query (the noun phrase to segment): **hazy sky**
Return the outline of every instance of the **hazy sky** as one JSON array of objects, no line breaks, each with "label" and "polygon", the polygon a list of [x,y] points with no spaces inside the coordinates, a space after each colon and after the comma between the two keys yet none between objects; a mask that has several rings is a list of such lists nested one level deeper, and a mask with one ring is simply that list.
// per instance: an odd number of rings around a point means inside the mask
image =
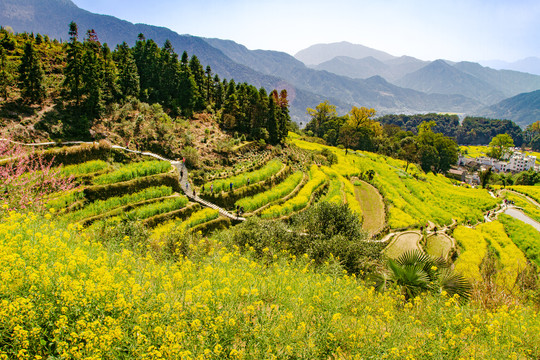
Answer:
[{"label": "hazy sky", "polygon": [[531,56],[540,56],[540,0],[328,0],[104,0],[72,0],[81,8],[98,13],[112,15],[128,21],[167,27],[179,33],[233,40],[251,49],[278,50],[293,54],[313,44],[346,41],[371,47],[397,56],[408,55],[427,60],[442,58],[450,60],[470,60],[475,61],[496,59],[512,61]]}]

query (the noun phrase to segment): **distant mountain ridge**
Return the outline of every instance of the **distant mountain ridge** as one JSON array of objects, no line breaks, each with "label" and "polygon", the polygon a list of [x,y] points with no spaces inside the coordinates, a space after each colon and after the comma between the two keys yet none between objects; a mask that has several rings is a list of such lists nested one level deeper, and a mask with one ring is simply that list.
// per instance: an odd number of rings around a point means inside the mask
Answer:
[{"label": "distant mountain ridge", "polygon": [[527,58],[512,62],[503,61],[499,60],[494,60],[480,61],[480,64],[496,69],[514,70],[515,71],[524,72],[537,75],[540,75],[540,58],[536,57],[527,57]]},{"label": "distant mountain ridge", "polygon": [[379,76],[375,76],[368,79],[354,79],[324,71],[319,71],[308,67],[298,60],[288,54],[274,51],[254,50],[249,50],[244,46],[229,40],[213,39],[204,39],[211,45],[220,50],[230,58],[244,65],[266,74],[272,74],[284,79],[297,87],[313,93],[340,100],[340,102],[352,105],[373,107],[382,113],[397,112],[421,112],[440,111],[463,112],[467,110],[480,108],[482,103],[459,95],[435,94],[428,94],[394,85]]},{"label": "distant mountain ridge", "polygon": [[313,65],[317,65],[330,60],[337,56],[336,55],[349,57],[359,59],[365,58],[370,56],[378,60],[383,61],[394,59],[396,57],[385,52],[357,44],[353,44],[346,41],[341,42],[326,44],[319,44],[313,45],[296,53],[294,57],[309,66]]}]

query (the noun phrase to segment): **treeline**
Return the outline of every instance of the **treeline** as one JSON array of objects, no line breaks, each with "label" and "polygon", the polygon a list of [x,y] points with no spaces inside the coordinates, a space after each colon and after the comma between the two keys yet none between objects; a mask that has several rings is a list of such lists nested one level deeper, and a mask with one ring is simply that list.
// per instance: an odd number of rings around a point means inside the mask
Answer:
[{"label": "treeline", "polygon": [[515,146],[521,146],[529,142],[524,139],[524,133],[520,127],[511,120],[490,119],[481,117],[466,117],[460,125],[458,115],[440,114],[431,113],[425,114],[406,115],[402,114],[396,115],[385,115],[376,119],[383,125],[396,125],[406,131],[410,131],[416,134],[418,126],[424,122],[434,121],[437,124],[433,127],[433,131],[453,138],[461,145],[485,145],[489,143],[494,136],[501,134],[508,134],[513,138]]},{"label": "treeline", "polygon": [[440,133],[432,131],[438,126],[434,121],[420,122],[415,131],[405,130],[394,124],[382,124],[374,118],[376,110],[363,107],[359,108],[353,106],[350,112],[344,116],[338,116],[335,107],[327,102],[323,102],[314,109],[306,110],[312,119],[306,126],[305,133],[309,136],[313,136],[323,139],[328,145],[341,146],[346,149],[362,150],[376,152],[389,156],[400,158],[407,162],[406,172],[410,163],[418,163],[425,172],[432,171],[436,173],[448,171],[457,161],[458,155],[458,147],[456,142],[451,138]]},{"label": "treeline", "polygon": [[27,104],[42,103],[48,96],[55,102],[71,108],[80,115],[77,120],[81,123],[71,127],[87,133],[93,120],[102,116],[108,105],[125,102],[132,97],[151,104],[158,103],[173,117],[191,117],[193,113],[207,111],[216,113],[221,120],[223,128],[245,134],[249,138],[276,144],[282,142],[286,137],[290,122],[286,90],[268,92],[245,83],[237,84],[232,80],[220,79],[217,74],[213,74],[210,66],[203,67],[195,55],[189,57],[185,50],[179,58],[168,39],[161,48],[152,40],[147,40],[142,33],[133,48],[124,43],[117,45],[113,52],[106,44],[101,44],[94,30],[88,30],[83,40],[79,42],[79,32],[76,22],[69,25],[69,41],[63,44],[38,34],[12,34],[4,28],[0,29],[0,96],[8,101],[10,94],[17,95]]}]

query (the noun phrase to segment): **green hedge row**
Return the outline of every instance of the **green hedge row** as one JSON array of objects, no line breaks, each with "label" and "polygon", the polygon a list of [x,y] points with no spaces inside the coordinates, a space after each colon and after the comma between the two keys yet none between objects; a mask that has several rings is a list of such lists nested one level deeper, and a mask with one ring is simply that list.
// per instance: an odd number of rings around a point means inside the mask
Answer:
[{"label": "green hedge row", "polygon": [[152,160],[148,160],[150,161],[135,162],[125,165],[111,172],[106,173],[99,176],[94,179],[94,183],[98,185],[103,185],[132,180],[133,179],[167,172],[171,170],[171,165],[168,161]]},{"label": "green hedge row", "polygon": [[87,200],[91,202],[98,200],[103,200],[111,197],[134,193],[146,188],[163,185],[171,187],[176,192],[182,193],[178,180],[178,175],[174,172],[168,172],[170,173],[159,174],[135,179],[128,181],[112,184],[91,186],[84,189],[84,195]]}]

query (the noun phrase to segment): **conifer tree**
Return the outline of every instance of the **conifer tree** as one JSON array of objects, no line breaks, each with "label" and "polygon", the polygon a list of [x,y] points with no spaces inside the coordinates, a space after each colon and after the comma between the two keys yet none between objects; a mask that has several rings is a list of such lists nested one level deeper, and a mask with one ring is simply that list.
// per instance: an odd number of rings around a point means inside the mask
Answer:
[{"label": "conifer tree", "polygon": [[129,96],[138,97],[140,91],[139,76],[134,58],[131,50],[124,41],[122,44],[117,46],[115,53],[115,59],[119,70],[118,81],[119,90],[122,98],[125,99]]},{"label": "conifer tree", "polygon": [[268,108],[266,122],[266,129],[268,130],[270,143],[275,144],[279,143],[278,126],[278,109],[276,109],[276,98],[273,91],[268,98]]},{"label": "conifer tree", "polygon": [[211,75],[212,73],[211,68],[208,64],[205,71],[206,77],[206,100],[207,104],[209,104],[211,100],[211,94],[212,82]]},{"label": "conifer tree", "polygon": [[31,103],[40,102],[45,96],[45,90],[43,84],[43,72],[39,58],[34,50],[32,42],[28,41],[25,45],[24,53],[21,59],[21,63],[19,66],[19,84],[23,98]]},{"label": "conifer tree", "polygon": [[101,62],[102,84],[103,99],[106,103],[110,103],[119,97],[119,92],[117,84],[117,69],[114,61],[112,55],[111,50],[105,42],[101,49]]},{"label": "conifer tree", "polygon": [[82,75],[83,85],[82,92],[86,95],[85,104],[85,108],[92,117],[98,117],[102,109],[101,69],[100,60],[92,45],[86,47],[83,57],[83,70]]},{"label": "conifer tree", "polygon": [[7,70],[9,65],[7,59],[7,52],[0,43],[0,98],[1,96],[6,102],[8,98],[8,89],[11,83],[12,77],[10,71]]},{"label": "conifer tree", "polygon": [[69,94],[68,98],[75,99],[77,105],[79,105],[81,97],[83,66],[83,59],[82,61],[83,53],[82,45],[78,40],[78,28],[76,22],[70,22],[69,29],[70,40],[67,47],[67,57],[66,66],[64,70],[65,80],[64,78],[63,86],[67,88]]}]

